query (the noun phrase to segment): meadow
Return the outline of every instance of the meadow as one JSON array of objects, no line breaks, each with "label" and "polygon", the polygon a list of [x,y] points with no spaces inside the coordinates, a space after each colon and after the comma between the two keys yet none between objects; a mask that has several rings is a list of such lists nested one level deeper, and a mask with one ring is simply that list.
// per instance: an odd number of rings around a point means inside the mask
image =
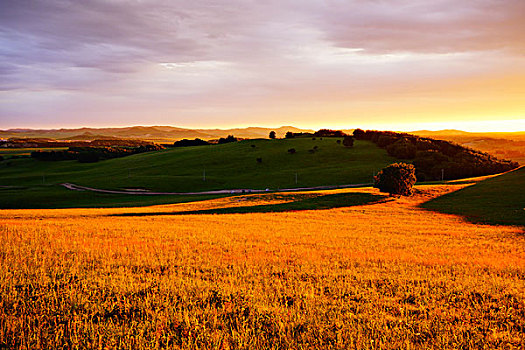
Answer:
[{"label": "meadow", "polygon": [[0,156],[1,156],[7,159],[11,158],[13,156],[30,156],[32,152],[37,150],[44,151],[52,151],[65,150],[68,148],[0,148]]},{"label": "meadow", "polygon": [[[356,141],[353,148],[348,148],[336,143],[336,138],[298,138],[277,140],[259,139],[219,145],[178,148],[140,154],[88,164],[75,161],[40,161],[33,159],[17,159],[0,162],[0,190],[5,200],[0,201],[0,208],[39,208],[140,206],[167,203],[174,203],[189,200],[178,196],[147,198],[143,196],[120,196],[68,191],[59,184],[67,182],[90,187],[106,189],[117,189],[138,188],[161,192],[193,192],[222,189],[236,189],[240,188],[263,189],[295,188],[309,186],[335,185],[372,182],[372,175],[387,165],[398,161],[369,141]],[[297,150],[295,154],[287,153],[290,148]]]},{"label": "meadow", "polygon": [[447,194],[434,199],[423,204],[422,207],[428,209],[441,212],[460,215],[468,217],[472,221],[482,223],[487,223],[509,225],[518,225],[525,226],[525,195],[523,191],[525,180],[525,166],[501,175],[488,178],[464,189]]},{"label": "meadow", "polygon": [[[525,347],[525,239],[523,227],[474,224],[456,215],[432,212],[421,208],[423,203],[468,186],[463,184],[417,186],[416,196],[408,198],[386,198],[375,189],[367,188],[301,193],[242,195],[196,202],[136,208],[30,210],[1,210],[0,218],[0,347],[22,349],[74,348],[115,349],[322,349],[415,349],[508,349]],[[343,197],[347,206],[309,211],[311,201],[338,202]],[[274,213],[257,207],[292,205]],[[254,206],[252,211],[233,211]],[[304,203],[293,208],[294,202]]]}]

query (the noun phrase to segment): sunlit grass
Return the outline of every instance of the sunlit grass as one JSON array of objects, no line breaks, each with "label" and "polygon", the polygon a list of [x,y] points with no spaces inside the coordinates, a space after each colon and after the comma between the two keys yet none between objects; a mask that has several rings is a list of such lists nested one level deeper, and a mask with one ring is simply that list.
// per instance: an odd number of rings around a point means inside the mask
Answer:
[{"label": "sunlit grass", "polygon": [[[2,210],[0,214],[0,344],[15,348],[33,349],[66,348],[123,348],[127,349],[186,348],[248,349],[287,348],[393,349],[398,348],[524,348],[523,332],[525,328],[525,239],[520,228],[475,225],[455,216],[429,212],[417,207],[424,201],[465,185],[422,186],[415,197],[333,209],[268,213],[176,215],[119,217],[114,214],[199,211],[213,209],[291,203],[297,194],[276,195],[270,194],[221,198],[208,201],[142,208],[35,210]],[[374,188],[312,192],[308,196],[344,193],[378,194]]]}]

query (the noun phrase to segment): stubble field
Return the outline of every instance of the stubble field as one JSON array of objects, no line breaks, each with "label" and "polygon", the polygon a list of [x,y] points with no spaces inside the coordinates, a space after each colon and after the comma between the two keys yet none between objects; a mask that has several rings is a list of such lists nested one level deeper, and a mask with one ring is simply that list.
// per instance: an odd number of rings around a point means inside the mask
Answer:
[{"label": "stubble field", "polygon": [[[466,185],[420,186],[413,198],[385,199],[375,203],[323,210],[301,210],[270,213],[183,214],[191,212],[236,206],[283,204],[291,199],[264,194],[216,199],[208,201],[143,208],[107,209],[2,210],[0,217],[0,347],[28,349],[68,348],[121,349],[150,349],[154,348],[279,349],[353,348],[360,349],[433,348],[437,349],[472,348],[525,348],[525,238],[520,227],[475,225],[457,216],[430,212],[418,207],[420,203]],[[322,192],[331,193],[380,195],[375,189],[352,189]]]}]

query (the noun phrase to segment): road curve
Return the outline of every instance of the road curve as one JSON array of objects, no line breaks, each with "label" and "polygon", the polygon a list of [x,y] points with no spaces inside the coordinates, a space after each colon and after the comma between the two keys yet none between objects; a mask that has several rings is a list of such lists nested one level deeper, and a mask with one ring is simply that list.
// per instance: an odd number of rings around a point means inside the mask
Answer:
[{"label": "road curve", "polygon": [[350,184],[344,185],[328,186],[306,187],[296,188],[264,190],[256,189],[229,189],[195,192],[153,192],[151,191],[138,189],[134,190],[111,190],[101,189],[77,185],[72,183],[62,183],[60,185],[70,190],[81,191],[88,191],[101,193],[135,195],[205,195],[228,194],[247,194],[252,193],[275,192],[290,192],[297,191],[320,190],[340,189],[345,188],[363,187],[373,185],[370,183]]}]

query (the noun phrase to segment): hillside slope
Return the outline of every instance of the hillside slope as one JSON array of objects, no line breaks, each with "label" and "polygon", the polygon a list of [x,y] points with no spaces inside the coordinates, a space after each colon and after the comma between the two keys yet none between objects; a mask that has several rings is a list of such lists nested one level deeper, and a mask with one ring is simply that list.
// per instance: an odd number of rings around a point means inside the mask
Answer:
[{"label": "hillside slope", "polygon": [[[52,191],[56,189],[56,196],[62,196],[63,190],[58,184],[67,182],[90,187],[109,189],[144,189],[161,192],[194,192],[210,190],[247,188],[256,189],[273,189],[361,183],[371,183],[373,174],[385,166],[396,161],[382,150],[369,141],[356,141],[354,148],[346,148],[336,142],[336,138],[301,138],[297,139],[265,140],[250,140],[220,145],[179,148],[140,154],[88,164],[84,164],[73,161],[47,162],[30,159],[18,159],[0,163],[0,185],[5,186],[19,186],[19,190],[8,188],[11,200],[31,190],[36,194],[46,185],[46,200],[53,203]],[[287,151],[292,148],[297,151],[294,155]],[[74,205],[74,197],[69,201]]]},{"label": "hillside slope", "polygon": [[284,126],[277,128],[249,127],[245,128],[223,129],[196,129],[180,128],[168,126],[132,126],[134,127],[110,128],[88,128],[66,129],[18,129],[0,130],[0,139],[17,138],[51,138],[69,140],[85,139],[85,135],[98,135],[97,137],[135,138],[163,142],[168,142],[185,138],[217,139],[221,137],[225,137],[232,134],[238,137],[245,138],[264,138],[268,137],[270,131],[274,130],[278,137],[282,137],[287,131],[298,132],[310,132],[313,130],[305,129],[301,129],[290,126]]},{"label": "hillside slope", "polygon": [[465,216],[475,222],[497,224],[505,224],[525,226],[525,195],[523,191],[525,187],[525,166],[518,169],[480,182],[474,185],[455,192],[450,193],[432,200],[422,205],[423,208],[435,211]]}]

